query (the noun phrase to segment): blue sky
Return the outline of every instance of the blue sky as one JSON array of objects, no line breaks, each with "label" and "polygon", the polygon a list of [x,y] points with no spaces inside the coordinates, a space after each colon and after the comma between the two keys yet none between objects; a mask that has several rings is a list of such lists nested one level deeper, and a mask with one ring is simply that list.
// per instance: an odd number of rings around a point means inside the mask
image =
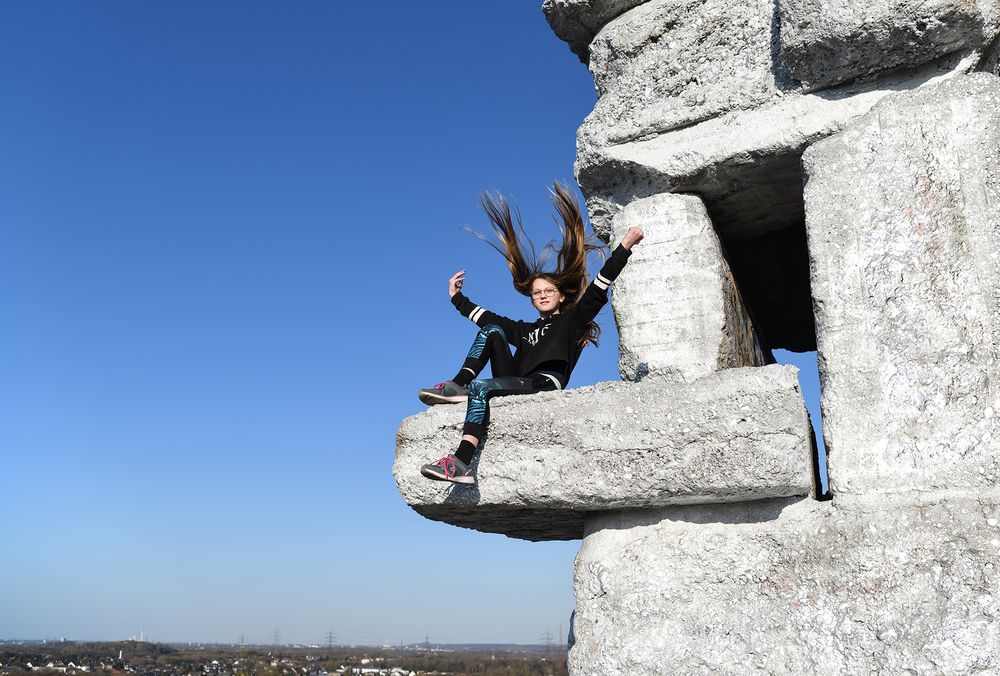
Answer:
[{"label": "blue sky", "polygon": [[[578,543],[528,543],[424,521],[401,502],[391,475],[395,430],[402,418],[422,410],[415,391],[452,375],[468,347],[470,326],[448,303],[447,278],[466,267],[468,295],[502,313],[530,317],[530,303],[514,293],[500,257],[460,227],[486,228],[475,197],[483,189],[501,189],[518,203],[536,243],[555,236],[545,186],[555,179],[572,180],[575,130],[596,101],[592,78],[544,22],[539,3],[105,2],[7,2],[0,13],[0,79],[5,97],[0,112],[0,356],[1,511],[0,638],[118,639],[144,632],[152,640],[271,642],[277,626],[284,641],[321,643],[330,630],[343,642],[486,641],[537,642],[545,632],[565,631],[572,606],[571,567]],[[614,331],[608,330],[600,349],[588,349],[574,375],[574,386],[617,378]],[[802,379],[813,400],[815,373]]]}]

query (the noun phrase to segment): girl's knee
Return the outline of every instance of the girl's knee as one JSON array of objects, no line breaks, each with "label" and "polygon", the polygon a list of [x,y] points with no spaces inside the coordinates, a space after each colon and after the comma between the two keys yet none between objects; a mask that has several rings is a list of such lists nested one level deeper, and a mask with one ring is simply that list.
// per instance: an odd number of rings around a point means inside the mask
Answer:
[{"label": "girl's knee", "polygon": [[496,324],[488,324],[480,329],[479,333],[488,338],[493,336],[497,336],[506,342],[506,337],[502,328]]},{"label": "girl's knee", "polygon": [[506,345],[506,338],[503,329],[498,325],[492,323],[480,328],[467,356],[467,359],[480,360],[488,345],[491,351],[499,349]]},{"label": "girl's knee", "polygon": [[488,394],[489,390],[487,382],[483,380],[472,380],[468,386],[468,396],[470,400],[485,400]]}]

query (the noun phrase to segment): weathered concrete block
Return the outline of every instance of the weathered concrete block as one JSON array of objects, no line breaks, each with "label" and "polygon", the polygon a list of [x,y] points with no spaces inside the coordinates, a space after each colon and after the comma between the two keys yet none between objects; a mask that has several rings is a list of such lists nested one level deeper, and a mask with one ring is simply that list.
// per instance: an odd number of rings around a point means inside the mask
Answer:
[{"label": "weathered concrete block", "polygon": [[808,179],[805,196],[821,380],[824,429],[833,493],[993,487],[1000,476],[1000,201],[1000,77],[979,73],[885,100],[843,132],[808,149],[803,159]]},{"label": "weathered concrete block", "polygon": [[877,0],[873,2],[858,2],[854,0],[780,0],[782,59],[792,76],[813,86],[825,86],[899,67],[912,67],[963,48],[978,49],[990,42],[997,33],[997,0]]},{"label": "weathered concrete block", "polygon": [[561,392],[493,399],[488,440],[478,460],[476,487],[430,481],[419,474],[419,466],[451,451],[460,437],[463,407],[439,406],[403,421],[397,434],[397,457],[392,471],[405,501],[423,516],[466,527],[530,540],[573,539],[582,536],[584,518],[595,511],[652,507],[670,504],[741,501],[808,494],[811,488],[811,432],[794,367],[773,365],[759,368],[732,369],[687,383],[649,377],[639,383],[609,383]]},{"label": "weathered concrete block", "polygon": [[650,512],[606,514],[591,519],[575,564],[574,583],[576,601],[569,669],[575,675],[695,673],[782,674],[891,674],[996,673],[1000,668],[1000,496],[996,490],[982,496],[926,496],[921,500],[837,498],[832,503],[786,500],[740,504],[675,507]]},{"label": "weathered concrete block", "polygon": [[542,6],[543,11],[550,25],[557,36],[568,43],[572,51],[586,64],[589,59],[589,45],[593,38],[604,25],[616,17],[648,0],[544,0]]},{"label": "weathered concrete block", "polygon": [[616,144],[636,140],[698,122],[735,109],[754,107],[778,95],[771,53],[771,23],[774,12],[772,0],[757,0],[736,4],[722,0],[652,0],[629,11],[607,24],[591,42],[590,68],[600,97],[593,112],[587,117],[579,133],[591,143]]},{"label": "weathered concrete block", "polygon": [[619,367],[623,380],[637,380],[647,373],[662,373],[688,380],[732,367],[765,365],[766,361],[702,200],[696,196],[665,193],[633,202],[614,217],[614,239],[620,240],[630,226],[644,227],[646,235],[641,247],[636,247],[627,266],[615,285],[612,302],[619,333]]}]

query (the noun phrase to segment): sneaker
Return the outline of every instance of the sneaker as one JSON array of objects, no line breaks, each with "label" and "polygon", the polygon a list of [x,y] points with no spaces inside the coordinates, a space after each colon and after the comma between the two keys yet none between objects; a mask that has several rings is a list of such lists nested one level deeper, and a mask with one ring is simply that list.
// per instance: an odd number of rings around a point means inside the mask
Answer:
[{"label": "sneaker", "polygon": [[432,463],[423,465],[420,470],[422,475],[430,479],[462,484],[474,484],[475,480],[470,467],[453,455],[449,454]]},{"label": "sneaker", "polygon": [[467,387],[458,385],[451,380],[436,384],[434,387],[421,389],[418,394],[421,401],[428,405],[432,405],[444,403],[465,403],[467,400]]}]

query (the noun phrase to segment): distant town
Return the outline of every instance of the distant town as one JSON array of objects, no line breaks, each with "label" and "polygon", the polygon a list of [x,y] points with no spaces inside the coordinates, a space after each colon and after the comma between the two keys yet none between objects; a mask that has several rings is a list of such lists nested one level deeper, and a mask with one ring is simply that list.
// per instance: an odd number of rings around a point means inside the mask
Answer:
[{"label": "distant town", "polygon": [[344,676],[352,675],[389,676],[461,675],[494,676],[566,676],[566,645],[514,645],[502,644],[450,645],[424,644],[405,646],[266,646],[211,644],[164,644],[132,639],[118,642],[38,641],[0,641],[0,676],[63,674],[99,674],[106,676],[144,675],[173,676]]}]

